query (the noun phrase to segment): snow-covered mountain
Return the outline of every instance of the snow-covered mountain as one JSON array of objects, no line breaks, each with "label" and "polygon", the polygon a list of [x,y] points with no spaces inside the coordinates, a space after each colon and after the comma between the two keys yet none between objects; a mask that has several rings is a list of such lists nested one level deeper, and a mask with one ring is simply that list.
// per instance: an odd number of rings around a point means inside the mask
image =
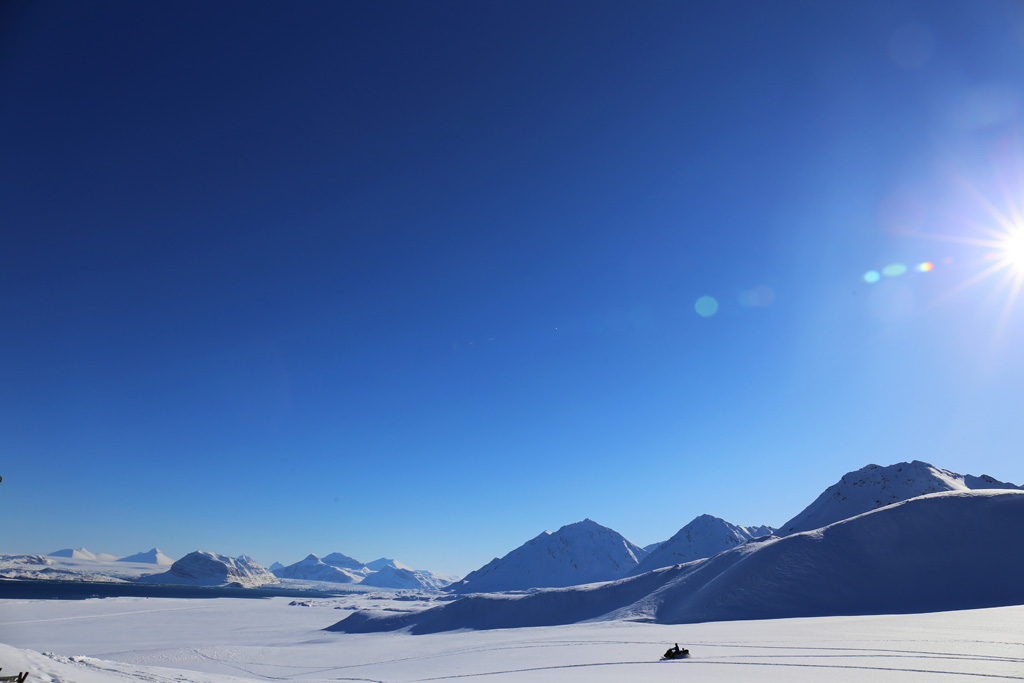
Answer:
[{"label": "snow-covered mountain", "polygon": [[324,563],[339,568],[352,570],[358,572],[365,571],[365,565],[357,560],[341,553],[337,552],[333,552],[321,558]]},{"label": "snow-covered mountain", "polygon": [[127,562],[153,564],[167,566],[172,565],[174,560],[165,555],[157,548],[154,548],[149,551],[139,553],[119,559],[118,562]]},{"label": "snow-covered mountain", "polygon": [[884,467],[872,464],[843,476],[840,481],[828,488],[812,503],[778,530],[782,535],[815,529],[881,507],[929,493],[945,491],[961,491],[991,489],[1022,489],[1014,484],[999,481],[987,475],[980,476],[962,475],[916,460],[910,463],[904,462]]},{"label": "snow-covered mountain", "polygon": [[97,556],[83,547],[73,549],[62,549],[51,553],[47,556],[53,557],[93,561],[97,560]]},{"label": "snow-covered mountain", "polygon": [[626,576],[637,567],[646,552],[613,530],[588,520],[564,526],[554,533],[546,531],[501,558],[496,558],[483,567],[471,573],[450,588],[459,593],[522,590],[539,587],[558,587],[613,580]]},{"label": "snow-covered mountain", "polygon": [[439,590],[448,586],[454,581],[453,577],[448,577],[433,572],[418,570],[413,570],[403,567],[399,567],[388,564],[376,571],[369,574],[361,581],[361,585],[387,588],[425,590]]},{"label": "snow-covered mountain", "polygon": [[106,562],[113,562],[117,560],[117,556],[104,553],[93,553],[82,547],[79,548],[59,550],[49,554],[49,557],[105,563]]},{"label": "snow-covered mountain", "polygon": [[704,560],[664,568],[605,584],[545,590],[525,595],[468,595],[442,606],[412,613],[357,612],[327,630],[367,633],[408,628],[415,634],[467,628],[480,629],[557,625],[590,620],[624,619],[670,623],[833,615],[939,611],[1024,603],[1024,544],[1008,541],[1019,537],[1024,524],[1024,492],[1013,490],[965,490],[930,494],[887,506],[815,530],[757,539]]},{"label": "snow-covered mountain", "polygon": [[273,570],[275,576],[282,578],[339,583],[352,583],[361,581],[363,577],[362,573],[357,572],[327,563],[315,554],[311,554],[302,560],[291,565]]},{"label": "snow-covered mountain", "polygon": [[194,551],[173,563],[168,571],[160,574],[150,575],[142,578],[142,582],[210,586],[227,586],[236,585],[241,587],[250,588],[268,584],[278,583],[278,579],[263,567],[247,556],[235,558],[203,551]]},{"label": "snow-covered mountain", "polygon": [[388,558],[381,558],[365,564],[366,568],[372,571],[376,572],[388,567],[411,570],[411,568],[395,560]]},{"label": "snow-covered mountain", "polygon": [[661,544],[643,559],[633,573],[637,574],[672,565],[709,557],[747,542],[753,538],[772,534],[774,530],[767,526],[737,526],[717,517],[705,514],[694,519],[667,541]]}]

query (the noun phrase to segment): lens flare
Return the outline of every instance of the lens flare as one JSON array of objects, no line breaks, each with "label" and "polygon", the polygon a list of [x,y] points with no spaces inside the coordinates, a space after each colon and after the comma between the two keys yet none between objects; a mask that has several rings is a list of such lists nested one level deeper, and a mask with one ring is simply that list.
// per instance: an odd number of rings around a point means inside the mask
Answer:
[{"label": "lens flare", "polygon": [[893,278],[898,277],[906,273],[907,267],[903,264],[895,263],[885,266],[882,270],[882,274],[887,277]]},{"label": "lens flare", "polygon": [[881,278],[881,273],[876,270],[868,270],[863,276],[864,281],[870,284],[878,283]]},{"label": "lens flare", "polygon": [[708,296],[703,296],[696,301],[695,305],[695,309],[698,314],[703,317],[710,317],[716,314],[719,306],[717,301],[714,297]]},{"label": "lens flare", "polygon": [[[949,297],[993,276],[1000,276],[998,286],[1007,292],[998,329],[1003,328],[1014,308],[1019,295],[1024,285],[1024,185],[1019,181],[1009,185],[1001,178],[999,184],[1003,200],[1001,208],[982,192],[965,180],[960,179],[979,209],[988,215],[965,221],[974,234],[943,234],[906,231],[905,235],[974,246],[985,250],[979,262],[980,269],[945,295]],[[928,272],[935,266],[930,262],[925,262],[917,266],[918,272]],[[942,262],[949,265],[954,260],[948,256]],[[1019,160],[1024,162],[1024,155]]]}]

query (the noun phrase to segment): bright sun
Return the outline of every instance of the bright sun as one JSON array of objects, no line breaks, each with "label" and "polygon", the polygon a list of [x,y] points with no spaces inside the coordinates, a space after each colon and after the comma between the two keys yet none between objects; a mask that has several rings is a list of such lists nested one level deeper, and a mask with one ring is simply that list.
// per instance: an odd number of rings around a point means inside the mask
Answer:
[{"label": "bright sun", "polygon": [[1008,266],[1018,273],[1024,272],[1024,227],[1020,226],[1015,226],[1006,236],[1000,247],[1002,254],[1002,259],[1007,262]]},{"label": "bright sun", "polygon": [[983,249],[985,253],[978,263],[980,269],[953,289],[949,294],[961,291],[988,278],[995,277],[999,287],[1007,293],[999,326],[1004,325],[1024,289],[1024,207],[1008,201],[1006,210],[1000,210],[991,202],[973,188],[968,187],[989,218],[983,223],[973,223],[975,235],[947,235],[914,233],[922,237],[971,245]]}]

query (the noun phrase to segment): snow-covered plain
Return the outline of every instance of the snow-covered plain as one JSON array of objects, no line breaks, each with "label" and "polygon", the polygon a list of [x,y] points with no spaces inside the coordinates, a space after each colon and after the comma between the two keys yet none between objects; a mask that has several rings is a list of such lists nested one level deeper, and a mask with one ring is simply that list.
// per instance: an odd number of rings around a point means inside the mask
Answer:
[{"label": "snow-covered plain", "polygon": [[[422,609],[411,594],[380,593],[319,600],[289,600],[115,598],[74,601],[0,600],[0,665],[5,673],[30,670],[30,681],[76,683],[119,681],[226,683],[233,681],[377,681],[389,683],[442,680],[591,682],[650,681],[868,681],[886,683],[930,681],[1024,680],[1024,606],[923,614],[722,622],[673,626],[617,621],[550,627],[469,631],[417,636],[401,633],[354,635],[322,631],[342,613],[374,604],[379,609]],[[674,642],[691,649],[690,660],[659,661],[660,654]]]}]

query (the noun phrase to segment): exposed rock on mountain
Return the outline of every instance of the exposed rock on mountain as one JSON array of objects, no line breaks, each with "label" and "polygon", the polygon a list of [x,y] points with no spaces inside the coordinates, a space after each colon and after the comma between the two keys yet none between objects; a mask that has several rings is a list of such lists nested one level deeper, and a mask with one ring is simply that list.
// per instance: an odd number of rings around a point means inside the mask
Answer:
[{"label": "exposed rock on mountain", "polygon": [[211,586],[236,586],[250,588],[268,584],[278,583],[277,578],[263,567],[247,556],[235,558],[203,551],[194,551],[173,563],[168,571],[163,573],[144,577],[139,580],[149,583],[162,583]]}]

